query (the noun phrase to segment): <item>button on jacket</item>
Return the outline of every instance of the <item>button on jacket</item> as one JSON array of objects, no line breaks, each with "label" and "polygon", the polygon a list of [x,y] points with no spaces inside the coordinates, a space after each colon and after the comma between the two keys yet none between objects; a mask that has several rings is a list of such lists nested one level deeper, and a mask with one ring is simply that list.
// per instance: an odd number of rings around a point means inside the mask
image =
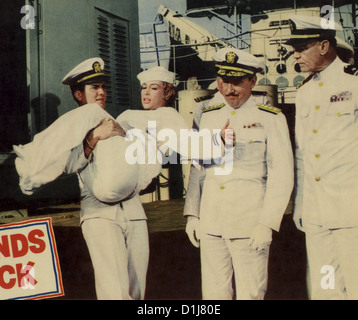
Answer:
[{"label": "button on jacket", "polygon": [[358,205],[358,78],[344,72],[344,63],[337,58],[325,70],[312,76],[310,80],[304,84],[298,89],[296,99],[296,144],[297,190],[295,205],[295,220],[302,218],[303,228],[305,223],[320,225],[329,228],[337,228],[358,226],[358,215],[356,211]]},{"label": "button on jacket", "polygon": [[[200,214],[195,213],[198,201],[194,200],[193,197],[200,198],[200,192],[194,192],[194,182],[195,174],[189,182],[185,213],[200,216],[201,231],[214,235],[219,235],[225,238],[247,238],[251,236],[252,229],[256,224],[261,223],[275,230],[279,230],[281,220],[287,206],[293,187],[293,164],[292,149],[285,117],[282,113],[272,113],[259,109],[258,97],[251,96],[246,103],[236,110],[226,104],[224,97],[218,91],[211,100],[207,100],[198,104],[194,116],[194,127],[213,129],[222,129],[228,118],[236,136],[236,145],[233,150],[233,169],[231,173],[226,175],[217,174],[221,164],[204,165],[205,177],[202,189],[200,208]],[[204,110],[200,120],[200,113]],[[190,192],[190,183],[192,187]]]}]

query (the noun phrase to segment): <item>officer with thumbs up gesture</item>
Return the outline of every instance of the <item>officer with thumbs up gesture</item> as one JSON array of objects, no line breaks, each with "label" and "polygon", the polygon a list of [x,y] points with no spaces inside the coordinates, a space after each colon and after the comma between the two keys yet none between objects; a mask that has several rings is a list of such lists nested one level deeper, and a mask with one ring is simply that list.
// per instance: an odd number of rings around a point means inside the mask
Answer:
[{"label": "officer with thumbs up gesture", "polygon": [[233,170],[228,174],[220,174],[221,165],[217,163],[206,163],[199,166],[192,166],[190,174],[184,212],[187,219],[186,233],[194,246],[200,248],[202,279],[202,299],[263,299],[267,288],[267,272],[269,251],[273,231],[279,231],[281,220],[289,201],[293,186],[293,160],[291,143],[286,120],[280,109],[264,104],[261,97],[253,96],[252,90],[256,83],[256,73],[264,69],[264,65],[259,59],[244,51],[231,48],[225,48],[218,51],[213,57],[217,72],[217,82],[218,92],[197,104],[194,113],[193,129],[221,130],[221,143],[226,148],[231,148],[233,155]]}]

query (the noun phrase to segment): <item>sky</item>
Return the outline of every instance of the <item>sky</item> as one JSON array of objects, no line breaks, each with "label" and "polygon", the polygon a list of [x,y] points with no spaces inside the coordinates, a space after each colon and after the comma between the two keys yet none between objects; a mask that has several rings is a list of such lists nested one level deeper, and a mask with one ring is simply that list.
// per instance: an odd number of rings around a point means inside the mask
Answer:
[{"label": "sky", "polygon": [[[156,18],[158,9],[161,4],[172,10],[184,14],[186,11],[186,0],[138,0],[139,9],[140,31],[142,33],[141,38],[141,48],[145,47],[149,50],[142,49],[141,59],[142,61],[142,68],[147,69],[157,64],[156,58],[157,58],[156,54],[151,54],[147,53],[150,49],[150,47],[154,46],[154,40],[152,34],[150,34],[152,30],[154,22],[159,22]],[[219,19],[215,18],[210,19],[206,17],[201,18],[188,18],[192,21],[208,30],[211,33],[219,38],[223,38],[227,37],[231,34],[223,27],[228,25]],[[156,26],[158,45],[169,45],[169,40],[167,32],[168,28],[166,24]],[[169,53],[163,51],[160,55],[161,65],[167,67]],[[223,16],[230,22],[234,22],[234,17]]]},{"label": "sky", "polygon": [[181,13],[186,11],[186,0],[138,0],[140,23],[141,24],[150,23],[154,21],[156,14],[158,8],[161,4],[175,11],[181,12]]}]

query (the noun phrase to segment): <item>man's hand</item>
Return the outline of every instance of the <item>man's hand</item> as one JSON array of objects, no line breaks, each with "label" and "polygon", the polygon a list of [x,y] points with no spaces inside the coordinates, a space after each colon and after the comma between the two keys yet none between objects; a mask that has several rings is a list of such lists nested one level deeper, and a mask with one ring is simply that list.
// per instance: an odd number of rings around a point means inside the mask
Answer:
[{"label": "man's hand", "polygon": [[249,244],[250,244],[253,249],[259,251],[264,249],[270,246],[272,239],[272,229],[265,225],[261,224],[257,224],[254,228],[252,232]]},{"label": "man's hand", "polygon": [[114,120],[109,118],[106,118],[101,121],[93,131],[93,136],[92,138],[98,140],[96,141],[103,140],[104,140],[117,135],[125,137],[126,134],[119,124]]},{"label": "man's hand", "polygon": [[229,127],[229,119],[228,119],[224,127],[222,128],[221,133],[221,137],[226,146],[232,147],[235,146],[236,142],[236,137],[233,128]]},{"label": "man's hand", "polygon": [[186,230],[185,230],[188,236],[191,243],[197,248],[199,248],[200,244],[200,219],[195,216],[188,216],[187,219]]},{"label": "man's hand", "polygon": [[87,159],[91,153],[94,149],[98,141],[107,139],[113,136],[120,136],[125,137],[126,133],[118,123],[112,119],[108,118],[102,120],[95,128],[88,132],[84,140],[85,144],[85,155]]}]

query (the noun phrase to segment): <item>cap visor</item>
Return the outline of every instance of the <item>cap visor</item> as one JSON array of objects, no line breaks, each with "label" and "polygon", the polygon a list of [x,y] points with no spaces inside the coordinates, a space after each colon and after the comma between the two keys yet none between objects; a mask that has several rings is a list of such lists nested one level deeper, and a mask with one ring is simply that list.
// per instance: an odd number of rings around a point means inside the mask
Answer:
[{"label": "cap visor", "polygon": [[227,81],[233,80],[233,81],[237,80],[241,80],[249,77],[253,75],[247,74],[240,76],[236,76],[220,75],[218,74],[217,76],[225,80],[229,80]]},{"label": "cap visor", "polygon": [[300,39],[292,39],[292,38],[288,40],[283,44],[294,46],[299,46],[304,45],[310,42],[318,41],[319,38],[313,39],[306,39],[308,38]]}]

